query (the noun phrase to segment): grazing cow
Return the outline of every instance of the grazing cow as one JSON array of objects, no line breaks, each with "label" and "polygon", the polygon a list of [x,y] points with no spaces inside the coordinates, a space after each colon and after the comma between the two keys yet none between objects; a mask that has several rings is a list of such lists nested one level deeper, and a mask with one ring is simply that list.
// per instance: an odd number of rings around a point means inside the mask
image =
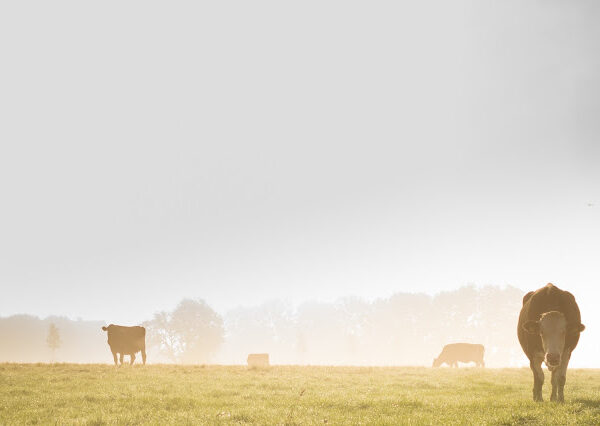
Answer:
[{"label": "grazing cow", "polygon": [[579,340],[580,334],[585,328],[581,321],[580,311],[573,295],[556,287],[552,283],[535,291],[531,291],[524,296],[518,323],[518,339],[523,350],[530,361],[530,365],[534,378],[533,397],[534,401],[542,401],[542,388],[544,380],[544,374],[541,365],[543,361],[552,373],[551,380],[552,385],[551,400],[564,402],[564,387],[566,380],[566,372],[570,357]]},{"label": "grazing cow", "polygon": [[433,360],[433,367],[438,367],[445,363],[452,367],[458,367],[458,362],[475,362],[477,366],[483,367],[485,366],[483,358],[484,354],[484,346],[480,344],[458,343],[445,345],[442,351],[438,357]]},{"label": "grazing cow", "polygon": [[261,354],[249,354],[247,358],[247,363],[249,367],[268,367],[269,365],[269,354],[265,353]]},{"label": "grazing cow", "polygon": [[145,337],[146,331],[144,327],[139,326],[129,327],[111,324],[107,327],[103,326],[102,330],[107,331],[108,341],[114,359],[115,365],[118,365],[117,360],[117,354],[120,354],[120,364],[123,364],[124,355],[130,355],[130,366],[135,362],[135,353],[141,351],[144,366],[146,362],[145,341]]}]

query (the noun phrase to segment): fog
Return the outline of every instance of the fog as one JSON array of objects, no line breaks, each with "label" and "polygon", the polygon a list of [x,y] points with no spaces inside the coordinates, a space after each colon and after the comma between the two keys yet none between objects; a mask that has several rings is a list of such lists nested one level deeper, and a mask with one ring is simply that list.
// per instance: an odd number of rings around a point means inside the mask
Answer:
[{"label": "fog", "polygon": [[[276,2],[105,2],[93,5],[73,1],[0,3],[0,314],[5,332],[31,343],[32,350],[0,348],[0,357],[32,362],[47,359],[44,336],[53,321],[66,337],[74,333],[54,355],[65,361],[103,361],[107,349],[97,324],[140,324],[155,320],[155,312],[174,312],[182,299],[204,300],[222,321],[223,335],[217,349],[184,359],[178,346],[150,358],[180,362],[242,362],[247,351],[269,351],[275,363],[426,364],[450,340],[478,340],[487,344],[490,365],[517,365],[515,324],[520,302],[516,296],[551,282],[576,294],[587,327],[571,365],[597,367],[600,318],[597,310],[600,248],[600,81],[600,3],[593,1],[566,2],[546,1],[317,2],[308,0],[295,4]],[[477,326],[478,309],[455,311],[438,301],[469,284],[476,289],[519,289],[502,301],[505,317]],[[393,304],[397,294],[417,294],[424,318],[416,319]],[[462,319],[444,329],[453,312]],[[423,328],[403,328],[407,321],[417,321]],[[96,350],[76,349],[78,339]]]},{"label": "fog", "polygon": [[[148,363],[223,364],[244,364],[249,353],[268,353],[273,364],[315,365],[428,366],[446,344],[462,342],[483,344],[486,349],[484,358],[487,367],[517,367],[529,364],[516,340],[516,320],[524,293],[513,287],[488,286],[480,288],[465,286],[453,291],[439,293],[433,297],[422,293],[400,293],[370,302],[354,297],[341,298],[333,303],[310,301],[295,306],[280,300],[272,300],[256,306],[238,308],[220,315],[202,300],[184,299],[173,311],[159,312],[142,324],[147,328]],[[3,343],[0,362],[49,362],[112,363],[112,358],[102,326],[104,321],[71,320],[61,317],[38,318],[24,315],[0,318],[0,338]],[[598,355],[598,346],[585,332],[580,348],[573,354],[571,366],[594,366],[594,357]],[[57,328],[60,342],[53,352],[47,340],[51,323]]]},{"label": "fog", "polygon": [[[267,352],[274,364],[331,365],[429,365],[445,344],[455,342],[483,343],[487,348],[486,361],[487,366],[520,366],[524,358],[515,340],[515,323],[504,320],[515,316],[523,293],[515,288],[484,287],[480,289],[470,286],[431,297],[424,294],[398,293],[389,298],[369,302],[356,298],[342,298],[333,303],[305,302],[296,307],[278,300],[273,300],[257,306],[234,309],[221,316],[201,301],[185,300],[172,312],[159,313],[144,323],[148,330],[147,351],[151,363],[212,363],[243,364],[248,353]],[[0,319],[0,337],[5,348],[0,356],[0,361],[21,362],[112,362],[112,356],[106,342],[106,333],[100,329],[104,321],[70,320],[66,318],[50,317],[43,320],[31,316],[19,315]],[[51,323],[57,328],[60,342],[52,353],[47,341]]]}]

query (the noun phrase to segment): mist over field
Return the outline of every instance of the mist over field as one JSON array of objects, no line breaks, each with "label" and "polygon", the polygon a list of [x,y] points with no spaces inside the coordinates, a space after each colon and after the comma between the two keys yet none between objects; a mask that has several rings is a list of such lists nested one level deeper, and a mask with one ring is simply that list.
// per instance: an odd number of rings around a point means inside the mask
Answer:
[{"label": "mist over field", "polygon": [[0,425],[224,424],[535,425],[600,424],[600,0],[515,0],[300,0],[141,1],[1,0],[0,5]]},{"label": "mist over field", "polygon": [[[600,102],[600,6],[597,1],[385,2],[375,5],[358,2],[185,2],[175,5],[157,2],[87,4],[68,1],[59,4],[4,2],[0,5],[0,47],[3,59],[0,82],[0,361],[112,362],[102,325],[146,325],[150,362],[242,364],[249,352],[268,352],[275,364],[390,365],[429,365],[446,342],[484,343],[488,366],[520,366],[526,361],[516,342],[516,322],[523,294],[551,282],[576,296],[586,328],[570,365],[594,367],[600,358],[600,267]],[[60,336],[47,337],[52,323]]]},{"label": "mist over field", "polygon": [[[184,300],[171,312],[163,312],[142,323],[148,330],[147,341],[148,363],[219,364],[245,364],[248,353],[269,353],[272,364],[331,365],[429,366],[445,344],[459,342],[481,343],[487,348],[484,357],[487,367],[511,367],[528,365],[516,338],[516,320],[524,293],[513,287],[466,287],[432,296],[421,293],[397,293],[390,297],[369,302],[355,297],[342,298],[332,303],[306,302],[296,306],[276,299],[254,306],[237,308],[220,315],[202,301]],[[112,356],[106,341],[106,333],[100,329],[109,321],[73,320],[63,317],[40,318],[24,315],[0,318],[0,340],[4,342],[0,362],[50,362],[112,363]],[[585,349],[575,353],[572,362],[575,366],[595,365],[587,357],[593,353],[584,333],[581,346]],[[50,323],[57,327],[61,342],[58,349],[52,353],[46,342]]]}]

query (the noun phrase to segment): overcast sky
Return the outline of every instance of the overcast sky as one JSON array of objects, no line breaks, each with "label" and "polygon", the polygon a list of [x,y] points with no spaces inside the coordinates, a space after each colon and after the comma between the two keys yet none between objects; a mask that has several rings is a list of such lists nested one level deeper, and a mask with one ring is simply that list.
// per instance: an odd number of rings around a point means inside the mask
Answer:
[{"label": "overcast sky", "polygon": [[599,1],[339,2],[302,0],[298,2],[264,1],[170,2],[1,2],[0,12],[0,317],[23,312],[44,316],[54,314],[128,324],[142,322],[158,310],[171,309],[184,297],[203,298],[219,311],[280,297],[295,303],[309,299],[332,300],[349,294],[371,299],[403,291],[433,293],[467,284],[513,285],[527,291],[551,282],[576,294],[586,325],[600,295],[600,5]]}]

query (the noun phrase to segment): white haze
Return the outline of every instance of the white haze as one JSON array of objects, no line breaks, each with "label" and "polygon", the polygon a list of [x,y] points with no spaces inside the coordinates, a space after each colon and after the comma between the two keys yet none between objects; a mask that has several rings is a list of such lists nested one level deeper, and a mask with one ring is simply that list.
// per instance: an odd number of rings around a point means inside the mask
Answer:
[{"label": "white haze", "polygon": [[371,301],[401,292],[422,292],[432,295],[468,284],[514,286],[526,292],[551,282],[576,294],[586,326],[573,365],[598,366],[600,317],[597,313],[600,248],[600,55],[600,4],[594,1],[564,2],[553,1],[273,2],[29,2],[9,1],[0,3],[0,314],[58,315],[126,324],[140,323],[159,310],[172,309],[184,297],[203,298],[221,314],[279,298],[296,307],[308,300],[331,302],[350,295]]}]

